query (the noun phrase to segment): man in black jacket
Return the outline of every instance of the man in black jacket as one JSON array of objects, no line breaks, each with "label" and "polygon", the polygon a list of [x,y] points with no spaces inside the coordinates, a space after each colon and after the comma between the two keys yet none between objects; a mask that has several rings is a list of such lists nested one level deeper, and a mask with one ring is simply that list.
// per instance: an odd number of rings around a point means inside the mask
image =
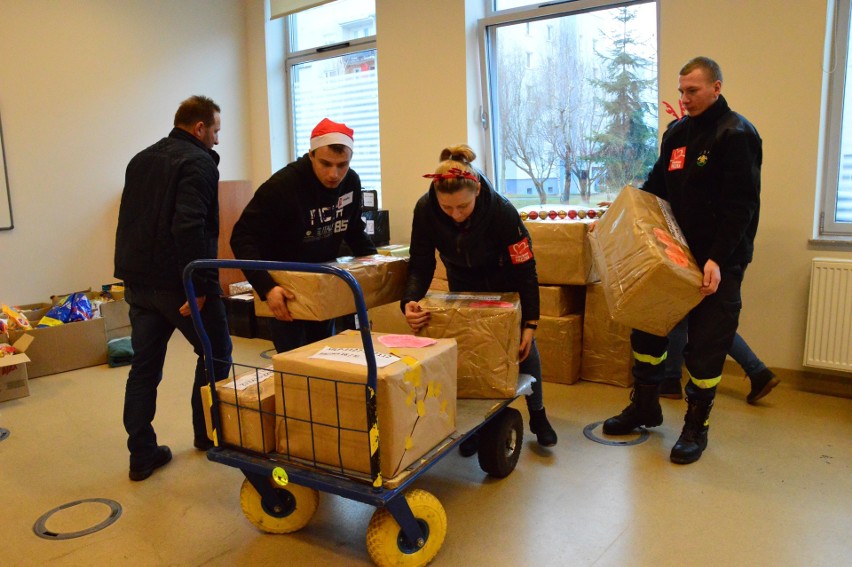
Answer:
[{"label": "man in black jacket", "polygon": [[[128,434],[131,480],[143,480],[172,459],[168,446],[158,444],[152,424],[156,409],[157,386],[161,380],[168,341],[177,328],[192,345],[198,357],[191,395],[194,447],[204,451],[213,445],[207,436],[199,388],[207,382],[201,342],[193,326],[182,280],[183,269],[192,260],[216,258],[219,228],[218,189],[218,155],[212,148],[217,144],[220,127],[220,107],[207,97],[194,96],[182,102],[175,116],[174,127],[168,136],[137,154],[129,163],[120,207],[115,250],[115,276],[125,282],[132,329],[131,341],[134,352],[126,387],[124,410],[124,424]],[[217,270],[195,271],[193,278],[197,303],[210,339],[218,379],[228,376],[232,348]]]},{"label": "man in black jacket", "polygon": [[[360,215],[361,185],[359,176],[350,167],[354,143],[354,131],[345,125],[325,118],[312,131],[309,153],[280,170],[259,187],[234,227],[230,243],[235,256],[240,259],[315,263],[333,261],[338,255],[342,241],[346,241],[356,256],[375,254],[376,249],[365,230],[365,224]],[[294,321],[286,304],[295,297],[274,281],[267,271],[245,273],[254,290],[268,303],[275,318],[270,320],[273,343],[279,353],[334,335],[334,321]]]},{"label": "man in black jacket", "polygon": [[[698,460],[707,444],[709,416],[728,350],[736,333],[741,305],[740,289],[746,267],[752,258],[760,204],[760,173],[762,162],[762,142],[754,126],[742,116],[732,111],[721,94],[722,76],[718,64],[707,57],[696,57],[687,63],[679,72],[679,90],[687,115],[669,125],[662,141],[660,156],[642,189],[669,201],[674,215],[704,276],[700,291],[704,298],[688,315],[689,334],[684,356],[689,379],[686,389],[688,407],[681,436],[672,449],[670,458],[674,463],[687,464]],[[624,435],[641,426],[653,427],[661,424],[663,419],[659,403],[659,393],[667,351],[667,338],[633,330],[631,337],[634,354],[633,372],[635,383],[631,404],[619,415],[606,420],[602,430],[609,435]]]}]

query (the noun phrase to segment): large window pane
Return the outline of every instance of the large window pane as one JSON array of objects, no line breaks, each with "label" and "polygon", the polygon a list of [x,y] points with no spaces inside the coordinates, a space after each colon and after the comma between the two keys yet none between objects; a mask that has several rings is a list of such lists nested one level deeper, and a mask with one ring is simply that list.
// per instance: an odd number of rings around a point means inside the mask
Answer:
[{"label": "large window pane", "polygon": [[547,204],[571,204],[611,200],[626,183],[641,184],[656,159],[658,106],[657,101],[656,4],[652,2],[501,24],[489,28],[489,78],[495,172],[497,188],[519,207]]},{"label": "large window pane", "polygon": [[293,118],[296,149],[297,156],[308,152],[311,129],[324,117],[346,124],[354,130],[355,149],[351,166],[360,176],[364,189],[380,189],[379,133],[376,58],[376,50],[368,50],[326,59],[298,64],[292,67]]},{"label": "large window pane", "polygon": [[848,33],[845,48],[846,52],[845,81],[843,99],[843,110],[841,136],[840,159],[834,210],[834,223],[852,223],[852,88],[850,88],[850,77],[852,77],[852,57],[850,57],[850,45],[849,38],[852,37],[852,33]]}]

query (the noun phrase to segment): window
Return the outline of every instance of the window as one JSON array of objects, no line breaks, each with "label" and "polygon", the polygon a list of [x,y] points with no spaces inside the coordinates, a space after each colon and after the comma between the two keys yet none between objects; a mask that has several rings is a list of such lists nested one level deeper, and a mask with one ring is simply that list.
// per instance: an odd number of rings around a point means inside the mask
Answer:
[{"label": "window", "polygon": [[484,22],[486,49],[490,141],[494,167],[491,172],[497,189],[518,207],[538,208],[541,204],[576,204],[612,200],[625,184],[641,184],[654,164],[657,152],[657,66],[656,3],[645,0],[625,3],[613,1],[584,2],[580,9],[573,3],[554,3],[529,6],[529,0],[498,0]]},{"label": "window", "polygon": [[822,190],[820,210],[819,236],[829,238],[833,236],[852,236],[852,151],[852,89],[847,83],[852,74],[852,64],[850,24],[850,0],[838,0],[835,4],[834,19],[827,38],[827,64],[830,74],[826,112]]},{"label": "window", "polygon": [[291,138],[296,157],[308,152],[311,129],[324,117],[346,124],[354,130],[355,146],[351,167],[359,174],[364,189],[375,189],[381,194],[380,172],[377,61],[375,16],[375,0],[338,0],[321,6],[295,13],[288,18],[288,44],[286,65],[289,75],[288,95],[291,111]]}]

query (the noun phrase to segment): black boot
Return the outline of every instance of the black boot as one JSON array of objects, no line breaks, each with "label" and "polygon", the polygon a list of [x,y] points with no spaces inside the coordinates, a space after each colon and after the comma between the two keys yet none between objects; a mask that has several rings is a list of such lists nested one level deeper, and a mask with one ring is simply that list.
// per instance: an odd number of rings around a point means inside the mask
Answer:
[{"label": "black boot", "polygon": [[748,404],[755,404],[755,402],[769,394],[780,382],[780,381],[772,371],[767,368],[761,371],[749,376],[751,384],[751,390],[747,397]]},{"label": "black boot", "polygon": [[660,386],[660,397],[671,399],[683,399],[682,391],[680,379],[677,378],[673,379],[664,379]]},{"label": "black boot", "polygon": [[530,410],[530,422],[529,424],[531,432],[537,436],[537,442],[543,447],[551,447],[557,445],[557,434],[551,426],[546,416],[545,409],[543,408],[539,410]]},{"label": "black boot", "polygon": [[701,456],[708,443],[709,417],[713,404],[713,400],[707,400],[693,401],[687,398],[688,407],[685,417],[685,423],[681,435],[671,451],[670,460],[678,464],[687,464],[697,461]]},{"label": "black boot", "polygon": [[631,404],[617,416],[611,417],[604,422],[603,433],[610,435],[627,435],[640,426],[655,427],[663,423],[663,417],[659,401],[659,385],[635,384],[631,396]]}]

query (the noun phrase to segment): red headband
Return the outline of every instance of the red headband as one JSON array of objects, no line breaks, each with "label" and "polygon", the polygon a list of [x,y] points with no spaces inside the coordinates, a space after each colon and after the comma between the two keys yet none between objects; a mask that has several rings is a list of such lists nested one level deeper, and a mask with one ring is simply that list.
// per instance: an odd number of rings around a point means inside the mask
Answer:
[{"label": "red headband", "polygon": [[442,173],[424,174],[423,177],[439,180],[456,179],[467,179],[479,183],[479,179],[477,175],[471,173],[458,168],[452,168],[447,171],[448,172]]}]

